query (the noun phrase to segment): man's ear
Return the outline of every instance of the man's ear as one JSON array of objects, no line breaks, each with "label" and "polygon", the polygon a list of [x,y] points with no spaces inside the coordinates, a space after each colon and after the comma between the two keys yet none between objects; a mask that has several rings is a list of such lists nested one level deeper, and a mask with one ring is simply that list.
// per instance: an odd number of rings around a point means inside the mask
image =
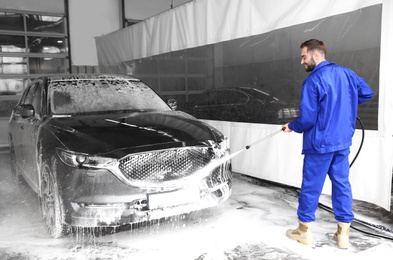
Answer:
[{"label": "man's ear", "polygon": [[318,51],[314,51],[313,54],[314,61],[315,60],[317,60],[315,61],[320,60],[321,56],[319,52]]},{"label": "man's ear", "polygon": [[322,54],[318,51],[314,51],[313,56],[314,60],[318,63],[322,61],[323,59],[323,58]]}]

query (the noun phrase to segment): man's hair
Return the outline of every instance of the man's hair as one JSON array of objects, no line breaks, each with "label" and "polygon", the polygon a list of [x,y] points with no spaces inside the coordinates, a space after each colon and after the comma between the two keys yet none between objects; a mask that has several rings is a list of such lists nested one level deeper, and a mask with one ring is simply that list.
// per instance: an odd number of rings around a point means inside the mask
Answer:
[{"label": "man's hair", "polygon": [[302,43],[300,46],[301,49],[305,47],[307,47],[307,51],[311,51],[312,52],[316,50],[324,54],[325,58],[326,57],[327,51],[326,47],[322,41],[315,39],[311,39]]}]

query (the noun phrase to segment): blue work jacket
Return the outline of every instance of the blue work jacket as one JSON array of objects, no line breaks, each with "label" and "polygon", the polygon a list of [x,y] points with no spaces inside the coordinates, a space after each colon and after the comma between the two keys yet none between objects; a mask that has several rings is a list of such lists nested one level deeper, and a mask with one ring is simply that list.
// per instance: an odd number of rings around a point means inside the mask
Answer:
[{"label": "blue work jacket", "polygon": [[300,115],[295,121],[289,123],[289,128],[298,133],[303,133],[303,145],[302,154],[319,153],[327,153],[349,148],[352,144],[352,139],[356,126],[356,118],[358,110],[358,105],[372,98],[373,92],[363,78],[359,77],[356,73],[349,69],[327,61],[323,61],[315,67],[308,77],[304,80],[301,92]]}]

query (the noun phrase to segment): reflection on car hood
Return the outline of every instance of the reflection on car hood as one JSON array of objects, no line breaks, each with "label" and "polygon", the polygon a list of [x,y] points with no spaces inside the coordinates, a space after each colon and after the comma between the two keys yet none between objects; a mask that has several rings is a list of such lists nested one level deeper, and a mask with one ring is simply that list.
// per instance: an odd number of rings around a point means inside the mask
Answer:
[{"label": "reflection on car hood", "polygon": [[52,118],[49,124],[51,130],[63,144],[65,148],[78,152],[82,152],[92,154],[106,154],[107,156],[120,157],[132,152],[137,152],[185,146],[190,145],[201,145],[205,140],[221,141],[224,137],[215,129],[207,125],[180,111],[169,111],[171,112],[139,113],[124,114],[118,115],[82,116],[59,118]]}]

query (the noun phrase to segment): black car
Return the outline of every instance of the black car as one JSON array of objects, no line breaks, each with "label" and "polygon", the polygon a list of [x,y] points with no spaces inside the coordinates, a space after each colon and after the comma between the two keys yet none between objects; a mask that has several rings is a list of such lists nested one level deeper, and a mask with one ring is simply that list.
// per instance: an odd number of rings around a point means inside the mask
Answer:
[{"label": "black car", "polygon": [[[219,205],[230,196],[232,187],[231,163],[222,159],[229,153],[226,138],[216,129],[181,111],[174,111],[150,88],[138,79],[127,76],[113,75],[76,75],[52,75],[39,78],[27,87],[18,103],[14,108],[9,123],[9,141],[13,174],[18,178],[22,176],[35,192],[39,195],[44,219],[50,234],[54,237],[60,237],[73,230],[73,227],[91,227],[116,226],[176,215]],[[206,166],[218,161],[222,162],[213,169]]]},{"label": "black car", "polygon": [[293,105],[289,105],[266,92],[257,88],[251,87],[238,87],[236,88],[223,88],[211,89],[203,92],[193,104],[188,112],[198,118],[203,119],[257,123],[262,123],[281,124],[289,122],[299,116],[299,110]]}]

